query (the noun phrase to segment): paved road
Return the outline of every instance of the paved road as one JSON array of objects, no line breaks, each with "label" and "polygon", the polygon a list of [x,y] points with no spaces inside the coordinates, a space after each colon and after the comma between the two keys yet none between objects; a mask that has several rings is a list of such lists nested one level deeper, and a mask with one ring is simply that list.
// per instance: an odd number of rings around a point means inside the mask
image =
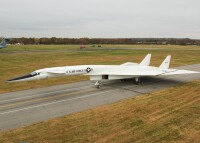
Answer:
[{"label": "paved road", "polygon": [[0,51],[0,54],[18,54],[35,53],[52,53],[63,52],[61,53],[66,52],[90,52],[103,51],[107,51],[124,50],[129,50],[127,51],[134,50],[143,50],[141,51],[152,50],[150,51],[154,50],[157,51],[157,50],[178,51],[186,50],[187,51],[199,51],[199,49],[193,49],[177,48],[173,49],[163,48],[88,48],[84,49],[69,49],[49,50],[23,50],[7,51]]},{"label": "paved road", "polygon": [[[135,85],[132,81],[126,82],[114,81],[104,82],[104,84],[100,90],[96,89],[93,84],[89,81],[70,84],[61,85],[44,88],[35,89],[22,91],[3,94],[0,94],[0,131],[3,131],[19,127],[28,125],[45,120],[65,115],[72,113],[81,111],[98,106],[112,103],[120,100],[129,98],[147,93],[176,85],[195,80],[200,79],[200,74],[194,74],[192,75],[187,75],[171,76],[167,78],[163,77],[145,78],[143,79],[144,83],[143,85]],[[181,69],[188,69],[198,71],[200,71],[200,64],[178,67]]]}]

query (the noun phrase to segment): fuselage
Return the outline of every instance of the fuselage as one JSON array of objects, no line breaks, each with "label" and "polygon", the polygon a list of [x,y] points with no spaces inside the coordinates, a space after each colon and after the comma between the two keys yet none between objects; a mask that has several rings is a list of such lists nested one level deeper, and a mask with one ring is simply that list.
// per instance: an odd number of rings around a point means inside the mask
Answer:
[{"label": "fuselage", "polygon": [[133,78],[138,79],[139,77],[150,76],[160,76],[164,75],[164,76],[168,75],[185,74],[190,74],[197,73],[199,72],[185,70],[173,69],[169,69],[169,65],[171,56],[169,55],[168,55],[159,67],[157,67],[149,66],[150,62],[151,54],[148,54],[142,61],[140,64],[129,62],[127,62],[121,65],[84,65],[70,66],[56,67],[40,69],[33,72],[27,75],[26,75],[8,80],[8,82],[16,82],[27,81],[43,79],[48,78],[58,77],[65,76],[86,75],[90,76],[90,80],[100,81],[103,80],[109,80],[124,79]]},{"label": "fuselage", "polygon": [[[152,70],[156,68],[157,67],[142,66],[132,65],[134,66],[129,66],[111,65],[81,65],[77,66],[72,66],[56,67],[41,69],[35,71],[27,75],[26,75],[8,80],[8,82],[16,82],[25,81],[38,80],[48,78],[58,77],[65,76],[82,75],[97,76],[102,75],[106,75],[104,74],[105,70],[107,72],[112,71],[110,72],[121,71],[130,71],[141,72],[145,69]],[[135,77],[127,75],[127,78]]]}]

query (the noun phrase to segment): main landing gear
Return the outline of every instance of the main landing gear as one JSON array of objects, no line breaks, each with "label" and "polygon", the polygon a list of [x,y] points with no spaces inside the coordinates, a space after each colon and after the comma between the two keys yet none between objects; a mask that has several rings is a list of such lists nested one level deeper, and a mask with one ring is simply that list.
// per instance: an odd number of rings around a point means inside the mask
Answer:
[{"label": "main landing gear", "polygon": [[97,81],[95,84],[95,85],[99,90],[101,86],[101,81]]},{"label": "main landing gear", "polygon": [[136,77],[135,80],[135,84],[139,85],[143,84],[143,83],[140,77]]},{"label": "main landing gear", "polygon": [[134,83],[137,85],[142,85],[143,83],[141,79],[141,77],[137,77],[133,79],[121,79],[120,81],[124,82],[129,81],[135,80],[134,81]]}]

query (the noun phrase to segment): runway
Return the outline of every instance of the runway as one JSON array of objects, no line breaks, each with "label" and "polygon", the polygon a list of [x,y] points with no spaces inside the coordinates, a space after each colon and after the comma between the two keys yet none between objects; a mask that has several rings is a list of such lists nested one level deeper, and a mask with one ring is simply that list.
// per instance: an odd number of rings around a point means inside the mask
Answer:
[{"label": "runway", "polygon": [[[101,89],[97,89],[92,82],[88,81],[69,84],[53,86],[49,87],[28,90],[9,93],[4,94],[0,94],[0,131],[3,131],[32,124],[53,118],[81,111],[103,105],[109,104],[121,100],[148,93],[187,82],[195,80],[200,79],[200,74],[194,74],[192,75],[183,75],[164,77],[155,77],[151,78],[149,77],[143,78],[144,85],[135,85],[132,80],[127,82],[115,81],[104,81]],[[187,69],[196,71],[200,71],[200,64],[177,67],[180,69]]]}]

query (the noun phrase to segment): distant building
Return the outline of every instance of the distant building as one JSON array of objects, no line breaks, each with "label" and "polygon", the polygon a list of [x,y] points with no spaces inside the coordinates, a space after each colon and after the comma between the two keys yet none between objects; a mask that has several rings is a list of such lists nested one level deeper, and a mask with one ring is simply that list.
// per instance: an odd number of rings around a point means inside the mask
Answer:
[{"label": "distant building", "polygon": [[14,45],[18,46],[21,45],[25,45],[22,43],[16,43]]}]

